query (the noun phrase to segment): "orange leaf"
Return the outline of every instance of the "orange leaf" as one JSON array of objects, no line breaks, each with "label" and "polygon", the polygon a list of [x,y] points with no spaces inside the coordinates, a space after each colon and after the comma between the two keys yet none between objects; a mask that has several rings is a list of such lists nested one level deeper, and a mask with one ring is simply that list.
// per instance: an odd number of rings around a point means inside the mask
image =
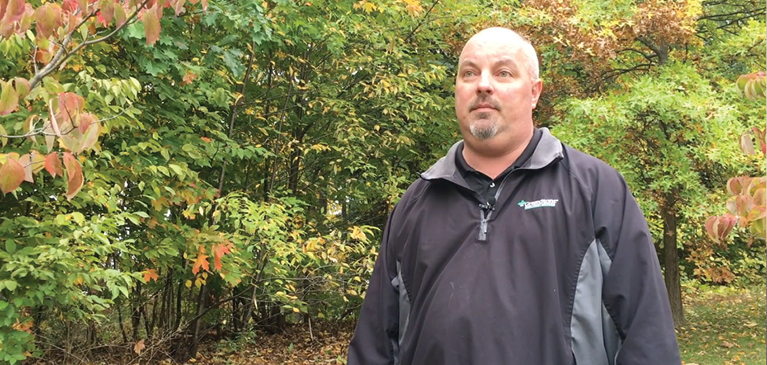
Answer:
[{"label": "orange leaf", "polygon": [[142,351],[146,348],[145,341],[144,339],[140,339],[134,346],[134,352],[139,355],[140,355]]},{"label": "orange leaf", "polygon": [[207,261],[208,256],[201,253],[199,253],[197,258],[193,266],[193,271],[192,269],[193,274],[197,274],[200,270],[202,267],[205,271],[209,271],[209,264],[208,259]]},{"label": "orange leaf", "polygon": [[0,82],[0,87],[3,89],[0,92],[0,116],[7,115],[16,110],[18,103],[18,95],[16,90],[10,82]]},{"label": "orange leaf", "polygon": [[144,272],[144,276],[143,277],[145,282],[147,283],[151,280],[157,281],[157,280],[159,277],[155,269],[149,269]]},{"label": "orange leaf", "polygon": [[38,33],[38,37],[47,38],[61,25],[61,8],[58,4],[52,3],[47,3],[40,7],[35,12],[35,16],[36,28]]},{"label": "orange leaf", "polygon": [[57,153],[54,152],[49,154],[45,159],[45,169],[55,178],[57,175],[62,176],[64,175],[61,163]]},{"label": "orange leaf", "polygon": [[19,162],[22,166],[24,169],[24,181],[31,182],[29,183],[34,183],[34,181],[32,171],[32,159],[30,154],[24,154],[19,158]]},{"label": "orange leaf", "polygon": [[107,26],[111,22],[114,16],[114,12],[116,7],[115,0],[102,0],[100,6],[100,13]]},{"label": "orange leaf", "polygon": [[160,22],[155,9],[147,9],[143,14],[142,20],[143,20],[146,39],[146,45],[153,45],[159,38],[160,33],[161,29]]},{"label": "orange leaf", "polygon": [[14,190],[19,187],[24,180],[25,171],[22,165],[16,160],[9,156],[4,164],[0,168],[0,190],[4,195]]},{"label": "orange leaf", "polygon": [[32,167],[32,173],[35,174],[42,170],[45,166],[45,155],[40,153],[35,150],[31,150],[30,152]]},{"label": "orange leaf", "polygon": [[114,8],[114,12],[115,26],[118,27],[122,26],[126,21],[127,19],[126,12],[122,4],[117,4]]},{"label": "orange leaf", "polygon": [[224,243],[218,244],[212,247],[214,256],[214,268],[219,271],[222,269],[221,258],[226,254],[231,253],[230,249],[232,248],[232,244],[228,242]]},{"label": "orange leaf", "polygon": [[71,201],[74,196],[80,191],[83,185],[84,179],[81,166],[79,162],[72,154],[68,152],[64,152],[64,163],[66,170],[67,174],[67,178],[68,190],[66,195],[68,200]]}]

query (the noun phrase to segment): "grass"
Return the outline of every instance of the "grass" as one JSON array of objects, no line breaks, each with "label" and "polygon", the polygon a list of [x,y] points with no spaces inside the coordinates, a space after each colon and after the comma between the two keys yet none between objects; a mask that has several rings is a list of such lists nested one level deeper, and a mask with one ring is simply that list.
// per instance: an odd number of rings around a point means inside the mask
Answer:
[{"label": "grass", "polygon": [[688,365],[696,364],[701,365],[746,365],[767,363],[765,336],[766,320],[765,285],[746,288],[704,286],[683,286],[683,292],[686,320],[687,324],[678,331],[678,338],[683,364]]}]

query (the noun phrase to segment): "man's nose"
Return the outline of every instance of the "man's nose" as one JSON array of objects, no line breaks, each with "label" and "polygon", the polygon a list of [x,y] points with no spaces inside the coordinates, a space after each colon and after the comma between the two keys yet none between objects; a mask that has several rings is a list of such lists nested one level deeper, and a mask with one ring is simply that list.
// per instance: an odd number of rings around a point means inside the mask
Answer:
[{"label": "man's nose", "polygon": [[479,80],[477,87],[477,94],[485,93],[492,94],[493,90],[493,86],[491,81],[491,75],[487,72],[481,72]]}]

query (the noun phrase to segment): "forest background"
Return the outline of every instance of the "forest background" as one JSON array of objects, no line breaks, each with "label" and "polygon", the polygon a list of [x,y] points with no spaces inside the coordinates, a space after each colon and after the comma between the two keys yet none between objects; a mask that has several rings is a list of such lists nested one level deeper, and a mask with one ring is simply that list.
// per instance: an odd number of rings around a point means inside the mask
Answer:
[{"label": "forest background", "polygon": [[195,357],[202,340],[222,340],[254,331],[280,332],[292,323],[352,322],[362,301],[386,217],[407,186],[460,138],[453,111],[454,66],[464,41],[479,29],[496,25],[511,27],[528,36],[539,53],[544,91],[534,119],[568,144],[605,160],[624,175],[647,216],[662,264],[677,329],[685,325],[681,282],[733,287],[765,284],[764,177],[764,155],[765,3],[751,0],[532,0],[528,1],[390,0],[373,1],[105,0],[0,0],[0,289],[0,363],[17,363],[28,358],[53,358],[76,363],[105,354],[142,362],[170,358],[181,363]]}]

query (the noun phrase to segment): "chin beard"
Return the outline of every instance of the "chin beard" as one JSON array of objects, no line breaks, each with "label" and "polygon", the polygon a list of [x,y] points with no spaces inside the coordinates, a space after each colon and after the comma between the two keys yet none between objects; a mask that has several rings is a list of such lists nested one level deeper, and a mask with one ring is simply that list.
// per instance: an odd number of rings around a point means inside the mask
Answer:
[{"label": "chin beard", "polygon": [[[476,138],[480,140],[485,140],[489,139],[493,137],[497,134],[498,130],[498,124],[492,121],[490,125],[479,126],[476,122],[471,124],[470,129],[471,134]],[[486,119],[490,116],[485,113],[481,113],[478,117],[481,119]]]}]

